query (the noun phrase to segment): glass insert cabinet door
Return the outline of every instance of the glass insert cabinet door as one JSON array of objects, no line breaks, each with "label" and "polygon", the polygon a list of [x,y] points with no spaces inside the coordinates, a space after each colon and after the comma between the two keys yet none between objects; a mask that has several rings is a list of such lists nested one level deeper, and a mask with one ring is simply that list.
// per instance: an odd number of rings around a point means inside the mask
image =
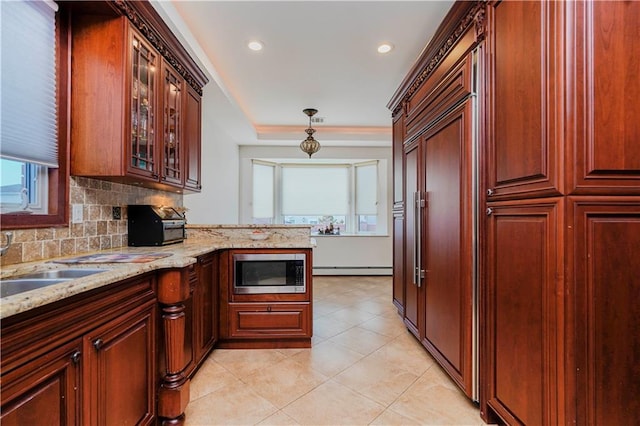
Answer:
[{"label": "glass insert cabinet door", "polygon": [[154,109],[157,104],[156,99],[156,74],[158,67],[158,57],[154,50],[141,39],[135,32],[131,40],[132,61],[131,98],[131,147],[130,170],[157,178],[158,154],[155,147],[155,130]]},{"label": "glass insert cabinet door", "polygon": [[182,94],[183,80],[166,62],[163,67],[163,143],[162,172],[162,179],[167,182],[181,184],[182,182],[182,155],[183,151],[182,142]]}]

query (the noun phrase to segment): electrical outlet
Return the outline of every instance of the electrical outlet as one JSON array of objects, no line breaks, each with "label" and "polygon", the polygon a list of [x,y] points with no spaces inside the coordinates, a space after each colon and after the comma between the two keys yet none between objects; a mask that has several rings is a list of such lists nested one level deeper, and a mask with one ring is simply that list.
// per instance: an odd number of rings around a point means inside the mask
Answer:
[{"label": "electrical outlet", "polygon": [[113,206],[112,209],[112,219],[115,220],[121,220],[122,217],[121,212],[121,207],[119,206]]},{"label": "electrical outlet", "polygon": [[72,223],[82,223],[83,221],[83,205],[81,204],[73,204],[72,207]]}]

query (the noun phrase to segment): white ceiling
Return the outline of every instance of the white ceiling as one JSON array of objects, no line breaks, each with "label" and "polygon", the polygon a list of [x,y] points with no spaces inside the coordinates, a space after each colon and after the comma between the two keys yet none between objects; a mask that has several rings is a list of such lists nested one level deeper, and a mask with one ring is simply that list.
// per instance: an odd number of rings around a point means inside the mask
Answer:
[{"label": "white ceiling", "polygon": [[[391,137],[391,113],[385,106],[452,5],[453,1],[269,1],[199,1],[173,0],[170,6],[163,9],[179,14],[190,34],[198,43],[208,62],[208,71],[220,88],[229,102],[235,105],[253,128],[253,140],[237,141],[241,144],[266,144],[299,143],[304,137],[309,118],[301,112],[305,108],[316,108],[325,123],[312,126],[317,130],[315,137],[324,145],[348,145],[389,146]],[[375,49],[382,41],[391,42],[395,47],[388,55],[379,54]],[[264,49],[258,53],[248,50],[247,42],[256,38],[264,43]]]}]

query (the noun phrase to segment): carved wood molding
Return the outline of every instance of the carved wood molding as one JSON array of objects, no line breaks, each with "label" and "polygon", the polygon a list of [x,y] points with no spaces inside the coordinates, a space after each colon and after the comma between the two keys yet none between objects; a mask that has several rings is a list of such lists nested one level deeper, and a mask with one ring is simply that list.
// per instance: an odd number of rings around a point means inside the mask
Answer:
[{"label": "carved wood molding", "polygon": [[476,42],[483,40],[485,33],[485,10],[486,2],[483,0],[476,0],[474,5],[470,7],[468,11],[448,37],[442,42],[436,52],[423,69],[414,80],[407,90],[401,101],[396,106],[393,111],[393,115],[397,114],[403,108],[405,116],[407,112],[407,103],[412,96],[429,77],[446,57],[459,40],[473,24],[475,26]]},{"label": "carved wood molding", "polygon": [[145,37],[164,58],[185,80],[201,97],[203,93],[202,87],[189,71],[176,57],[172,51],[158,33],[138,12],[127,0],[115,0],[114,3],[117,7],[129,20]]}]

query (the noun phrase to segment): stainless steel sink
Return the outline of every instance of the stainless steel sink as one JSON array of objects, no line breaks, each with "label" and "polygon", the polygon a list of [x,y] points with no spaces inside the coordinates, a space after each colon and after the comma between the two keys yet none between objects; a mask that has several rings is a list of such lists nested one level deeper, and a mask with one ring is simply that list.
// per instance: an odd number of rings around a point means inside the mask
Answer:
[{"label": "stainless steel sink", "polygon": [[38,272],[12,277],[8,279],[0,280],[0,296],[1,298],[44,287],[107,271],[108,269],[85,268],[83,269],[61,269]]}]

